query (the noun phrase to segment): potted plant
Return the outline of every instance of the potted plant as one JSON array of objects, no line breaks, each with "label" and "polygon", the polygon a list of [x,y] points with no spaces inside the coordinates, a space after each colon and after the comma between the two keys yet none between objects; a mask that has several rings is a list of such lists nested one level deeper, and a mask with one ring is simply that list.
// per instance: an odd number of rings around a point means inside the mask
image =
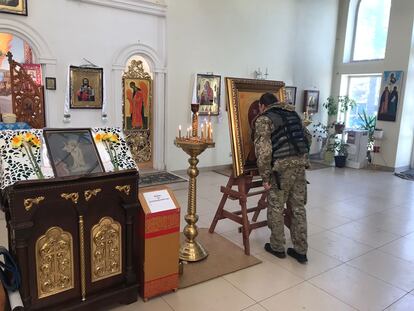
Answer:
[{"label": "potted plant", "polygon": [[345,128],[345,124],[342,122],[334,122],[333,125],[335,130],[335,134],[342,134]]},{"label": "potted plant", "polygon": [[368,116],[365,110],[363,110],[362,113],[358,113],[359,121],[360,125],[360,129],[367,130],[368,132],[368,138],[367,155],[368,161],[371,162],[371,151],[373,151],[374,140],[375,132],[376,120],[376,116],[374,115]]},{"label": "potted plant", "polygon": [[[327,141],[327,146],[324,157],[325,161],[329,163],[332,163],[335,154],[341,156],[344,151],[347,149],[341,148],[340,149],[338,144],[347,145],[337,136],[342,134],[346,126],[345,122],[347,118],[347,112],[353,108],[357,103],[352,99],[347,96],[329,96],[323,105],[323,107],[327,109],[328,115],[328,124],[329,125],[325,126],[326,132],[325,136]],[[338,116],[339,112],[342,116],[339,119],[344,121],[338,121]],[[338,153],[338,147],[340,150]]]},{"label": "potted plant", "polygon": [[375,128],[373,134],[373,139],[377,139],[379,140],[383,138],[384,132],[382,129],[379,129]]},{"label": "potted plant", "polygon": [[347,144],[341,140],[337,140],[334,144],[334,147],[336,154],[334,158],[335,158],[335,166],[339,168],[341,168],[345,167],[346,163],[347,155],[348,157],[348,152],[347,150],[348,144]]}]

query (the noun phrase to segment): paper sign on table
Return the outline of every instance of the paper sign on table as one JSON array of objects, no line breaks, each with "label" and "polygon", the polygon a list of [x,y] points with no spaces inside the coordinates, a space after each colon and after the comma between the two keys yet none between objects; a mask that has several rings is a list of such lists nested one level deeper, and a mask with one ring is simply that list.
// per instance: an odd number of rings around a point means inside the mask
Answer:
[{"label": "paper sign on table", "polygon": [[170,210],[175,209],[177,208],[168,191],[166,190],[158,190],[160,191],[147,192],[143,194],[146,201],[150,210],[152,214],[153,213]]}]

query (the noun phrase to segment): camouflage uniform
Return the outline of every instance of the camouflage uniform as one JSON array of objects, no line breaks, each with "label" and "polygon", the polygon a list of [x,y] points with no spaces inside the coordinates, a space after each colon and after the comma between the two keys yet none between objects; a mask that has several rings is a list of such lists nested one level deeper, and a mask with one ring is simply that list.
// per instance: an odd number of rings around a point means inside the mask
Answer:
[{"label": "camouflage uniform", "polygon": [[[254,142],[256,152],[258,169],[264,183],[269,183],[271,186],[268,196],[268,225],[271,230],[270,242],[271,248],[275,251],[281,252],[285,250],[284,219],[284,207],[286,203],[292,212],[292,221],[290,229],[293,246],[297,253],[302,254],[306,254],[308,246],[307,243],[307,226],[305,205],[306,203],[306,190],[307,184],[305,174],[305,168],[309,165],[307,155],[301,156],[292,156],[276,160],[272,168],[272,150],[271,135],[274,130],[273,122],[266,116],[260,115],[255,122]],[[268,109],[275,106],[290,110],[294,110],[294,106],[281,103],[273,105],[269,106]],[[312,136],[305,127],[305,136],[310,145]],[[274,175],[276,171],[279,175],[280,190]]]}]

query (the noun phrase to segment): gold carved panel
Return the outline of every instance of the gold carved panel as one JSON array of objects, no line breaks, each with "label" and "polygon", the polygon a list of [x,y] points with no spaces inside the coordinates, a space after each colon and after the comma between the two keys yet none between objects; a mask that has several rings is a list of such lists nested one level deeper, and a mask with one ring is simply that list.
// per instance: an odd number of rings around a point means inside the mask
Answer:
[{"label": "gold carved panel", "polygon": [[74,274],[73,251],[73,242],[72,235],[68,232],[63,231],[60,227],[52,227],[36,241],[35,251],[38,294],[39,299],[54,295],[74,288]]},{"label": "gold carved panel", "polygon": [[115,221],[110,217],[103,217],[98,224],[93,227],[91,231],[91,264],[92,282],[94,282],[117,275],[122,273],[122,228],[119,222]]}]

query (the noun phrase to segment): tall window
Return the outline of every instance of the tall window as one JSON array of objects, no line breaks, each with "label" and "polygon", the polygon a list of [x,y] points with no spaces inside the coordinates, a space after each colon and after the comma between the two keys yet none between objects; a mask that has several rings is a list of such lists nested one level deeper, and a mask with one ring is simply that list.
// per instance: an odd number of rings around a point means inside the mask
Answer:
[{"label": "tall window", "polygon": [[387,37],[390,12],[391,4],[391,0],[360,0],[357,14],[355,34],[354,38],[353,59],[355,61],[380,59],[384,59]]},{"label": "tall window", "polygon": [[358,115],[363,115],[364,110],[367,116],[377,115],[379,99],[379,93],[381,82],[381,75],[377,75],[359,76],[349,76],[343,80],[343,88],[345,88],[347,95],[356,102],[356,106],[347,114],[346,124],[348,128],[360,128],[362,125],[362,121]]}]

